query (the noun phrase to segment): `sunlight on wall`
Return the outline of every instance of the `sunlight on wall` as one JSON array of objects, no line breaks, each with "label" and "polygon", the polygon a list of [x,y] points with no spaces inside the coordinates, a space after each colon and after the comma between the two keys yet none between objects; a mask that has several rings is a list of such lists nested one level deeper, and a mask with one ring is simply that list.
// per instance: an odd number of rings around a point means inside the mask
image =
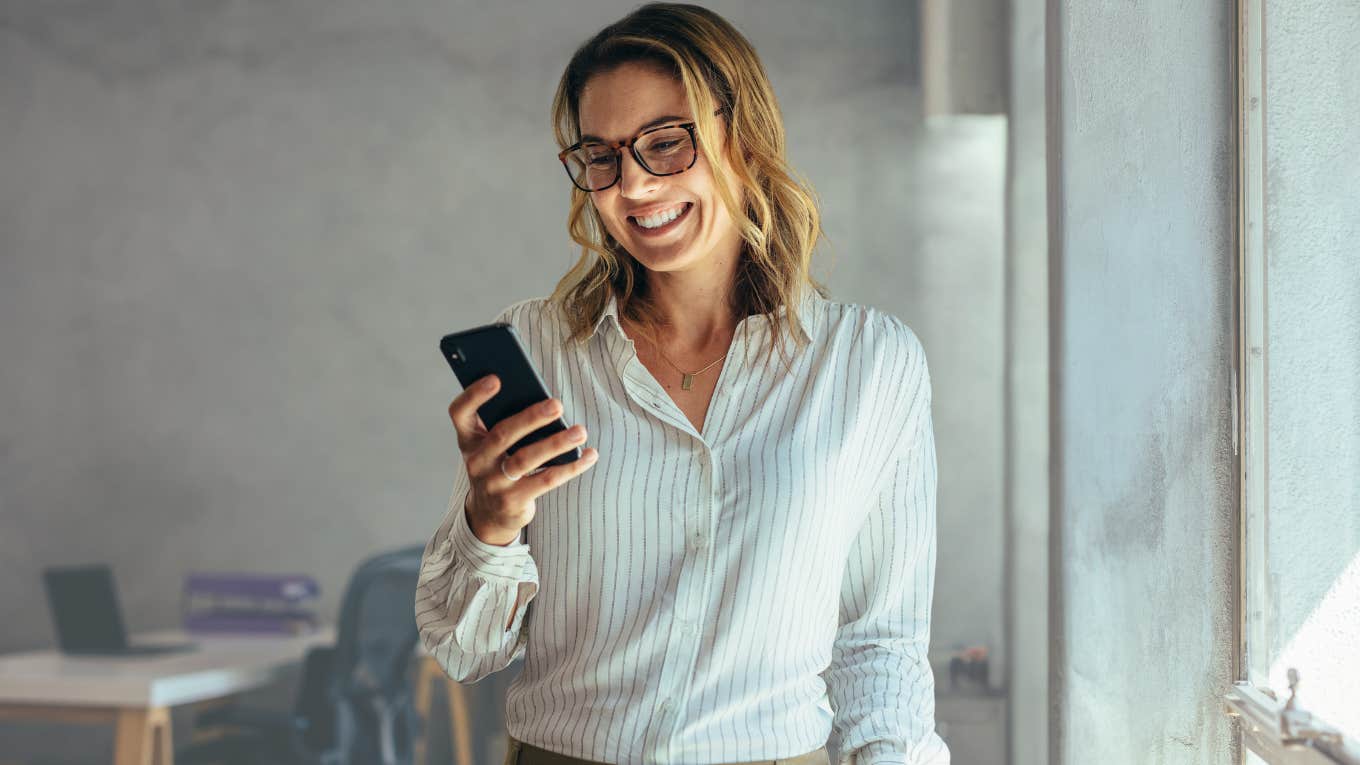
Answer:
[{"label": "sunlight on wall", "polygon": [[1360,662],[1356,662],[1356,650],[1360,643],[1360,555],[1357,555],[1335,580],[1317,606],[1289,639],[1270,669],[1270,686],[1280,692],[1282,700],[1287,698],[1287,670],[1292,667],[1299,670],[1298,702],[1303,708],[1351,736],[1360,736],[1360,706],[1357,702],[1357,691],[1360,687]]}]

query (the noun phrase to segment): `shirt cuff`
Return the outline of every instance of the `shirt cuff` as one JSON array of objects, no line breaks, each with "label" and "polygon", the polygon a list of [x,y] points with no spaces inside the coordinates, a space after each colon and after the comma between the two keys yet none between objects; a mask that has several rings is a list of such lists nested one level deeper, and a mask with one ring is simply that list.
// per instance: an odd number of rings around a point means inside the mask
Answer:
[{"label": "shirt cuff", "polygon": [[859,749],[850,760],[855,765],[913,765],[909,762],[907,753],[902,752],[890,742],[882,741],[873,741]]},{"label": "shirt cuff", "polygon": [[[854,765],[950,765],[950,753],[941,740],[937,742],[941,744],[929,755],[919,751],[914,756],[903,752],[890,741],[874,741],[859,749],[850,760]],[[933,738],[937,735],[932,732],[929,736]]]},{"label": "shirt cuff", "polygon": [[460,518],[451,524],[450,539],[455,555],[466,563],[473,573],[485,577],[497,577],[518,581],[522,580],[526,561],[529,557],[529,546],[518,538],[509,545],[503,546],[489,544],[477,538],[470,528],[465,510],[461,508],[457,511]]}]

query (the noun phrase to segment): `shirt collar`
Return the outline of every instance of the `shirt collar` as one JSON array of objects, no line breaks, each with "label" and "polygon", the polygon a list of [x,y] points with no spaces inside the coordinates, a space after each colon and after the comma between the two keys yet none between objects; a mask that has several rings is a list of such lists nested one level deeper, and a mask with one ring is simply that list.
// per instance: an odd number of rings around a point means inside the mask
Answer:
[{"label": "shirt collar", "polygon": [[[805,289],[800,310],[797,317],[804,332],[811,338],[816,320],[815,312],[821,309],[826,299],[809,286]],[[611,292],[604,309],[592,328],[590,336],[597,334],[601,326],[607,322],[611,323],[622,337],[623,334],[618,314],[617,297]],[[747,317],[763,328],[766,323],[756,316]],[[784,316],[787,312],[786,306],[780,306],[775,313],[779,316]]]}]

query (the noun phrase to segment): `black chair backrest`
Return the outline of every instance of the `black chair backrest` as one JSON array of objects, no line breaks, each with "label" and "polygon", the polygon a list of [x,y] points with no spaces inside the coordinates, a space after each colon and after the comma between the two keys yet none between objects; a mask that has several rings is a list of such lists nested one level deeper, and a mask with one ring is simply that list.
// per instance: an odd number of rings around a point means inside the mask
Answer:
[{"label": "black chair backrest", "polygon": [[329,698],[333,724],[327,719],[327,709],[299,709],[299,718],[312,719],[311,743],[334,742],[323,761],[346,765],[350,763],[406,765],[412,762],[414,743],[422,725],[414,709],[410,667],[419,636],[413,605],[424,544],[375,555],[359,564],[348,583],[341,604],[335,647],[320,650],[309,658],[310,669],[326,676],[322,691],[301,694],[298,705],[317,705]]}]

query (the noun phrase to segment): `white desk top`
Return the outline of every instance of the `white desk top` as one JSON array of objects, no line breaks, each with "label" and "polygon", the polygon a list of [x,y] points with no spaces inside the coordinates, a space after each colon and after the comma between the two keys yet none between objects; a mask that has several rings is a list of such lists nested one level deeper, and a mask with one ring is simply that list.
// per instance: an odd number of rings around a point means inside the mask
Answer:
[{"label": "white desk top", "polygon": [[174,706],[233,694],[270,684],[288,667],[302,661],[309,647],[334,643],[334,626],[327,625],[312,634],[293,636],[209,635],[172,630],[141,633],[131,636],[132,644],[190,641],[198,643],[197,650],[159,655],[120,657],[78,657],[62,655],[56,648],[0,655],[0,704],[107,706]]}]

